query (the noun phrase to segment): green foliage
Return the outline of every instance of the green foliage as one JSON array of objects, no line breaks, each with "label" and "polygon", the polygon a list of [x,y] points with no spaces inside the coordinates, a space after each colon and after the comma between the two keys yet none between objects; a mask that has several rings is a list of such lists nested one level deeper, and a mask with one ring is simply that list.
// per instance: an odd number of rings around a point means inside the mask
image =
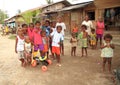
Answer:
[{"label": "green foliage", "polygon": [[4,23],[4,19],[8,18],[8,16],[4,11],[0,10],[0,24],[3,24]]},{"label": "green foliage", "polygon": [[49,4],[52,4],[53,2],[53,0],[47,0],[45,1]]},{"label": "green foliage", "polygon": [[30,10],[25,12],[25,13],[22,14],[23,17],[26,23],[28,24],[32,22],[35,22],[37,20],[33,17],[36,17],[40,12],[39,8],[38,10],[30,11]]}]

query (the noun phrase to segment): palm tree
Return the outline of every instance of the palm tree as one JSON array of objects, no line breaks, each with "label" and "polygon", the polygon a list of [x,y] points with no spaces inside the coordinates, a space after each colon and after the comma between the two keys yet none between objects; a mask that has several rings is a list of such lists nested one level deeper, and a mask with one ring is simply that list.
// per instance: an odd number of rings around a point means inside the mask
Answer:
[{"label": "palm tree", "polygon": [[47,0],[45,1],[49,4],[53,3],[53,0]]}]

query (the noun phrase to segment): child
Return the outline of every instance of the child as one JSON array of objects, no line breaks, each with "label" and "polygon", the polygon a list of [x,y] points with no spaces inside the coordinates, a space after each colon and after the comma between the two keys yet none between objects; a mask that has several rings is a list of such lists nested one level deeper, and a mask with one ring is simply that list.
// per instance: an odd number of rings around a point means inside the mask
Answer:
[{"label": "child", "polygon": [[84,55],[84,50],[87,58],[87,44],[88,38],[87,40],[88,36],[88,33],[86,31],[87,28],[86,25],[82,25],[82,27],[81,25],[82,31],[79,35],[79,37],[81,41],[82,53],[82,58]]},{"label": "child", "polygon": [[75,33],[77,38],[78,34],[78,27],[76,23],[74,23],[72,31],[72,33]]},{"label": "child", "polygon": [[90,40],[90,44],[93,50],[94,49],[96,48],[96,36],[95,29],[91,29]]},{"label": "child", "polygon": [[49,39],[46,35],[46,31],[42,30],[44,31],[41,31],[42,40],[44,47],[42,54],[42,57],[45,57],[47,54],[47,57],[48,59],[48,55],[47,51],[48,53],[49,43]]},{"label": "child", "polygon": [[34,30],[34,24],[32,23],[30,23],[28,28],[27,31],[29,37],[32,43],[33,30]]},{"label": "child", "polygon": [[104,37],[104,41],[102,45],[101,46],[102,51],[101,52],[101,57],[103,57],[103,71],[105,71],[105,64],[108,63],[108,68],[110,73],[111,71],[111,65],[113,54],[113,49],[115,48],[113,43],[112,42],[112,35],[108,34],[107,33]]},{"label": "child", "polygon": [[18,33],[16,38],[15,51],[17,53],[18,53],[19,60],[21,61],[21,65],[24,66],[25,66],[25,62],[24,51],[24,35],[22,29],[20,29],[22,28],[18,29]]},{"label": "child", "polygon": [[41,34],[40,23],[39,21],[36,21],[34,30],[33,31],[33,39],[34,47],[34,51],[38,51],[39,49],[40,53],[41,54],[44,48],[44,46],[42,40]]},{"label": "child", "polygon": [[22,29],[24,36],[27,36],[27,31],[28,27],[27,24],[22,24]]},{"label": "child", "polygon": [[78,41],[76,37],[76,34],[72,33],[72,38],[70,39],[71,47],[71,55],[72,57],[74,52],[74,56],[76,56],[76,52],[77,42]]},{"label": "child", "polygon": [[57,28],[57,31],[55,31],[50,35],[53,37],[52,40],[52,53],[56,55],[57,61],[58,62],[57,66],[61,66],[60,61],[61,61],[60,56],[60,45],[63,40],[63,35],[61,34],[62,28],[62,26],[57,26],[56,30]]},{"label": "child", "polygon": [[26,63],[30,63],[31,61],[31,59],[32,47],[30,40],[31,39],[27,36],[25,37],[25,41],[24,48],[25,46],[25,50],[24,54],[25,52]]}]

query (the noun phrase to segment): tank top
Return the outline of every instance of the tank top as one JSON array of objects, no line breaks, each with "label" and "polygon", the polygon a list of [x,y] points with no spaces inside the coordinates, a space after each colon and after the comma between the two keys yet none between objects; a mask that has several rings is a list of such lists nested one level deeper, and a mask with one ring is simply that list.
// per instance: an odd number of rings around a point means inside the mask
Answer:
[{"label": "tank top", "polygon": [[104,22],[99,22],[98,20],[97,25],[96,33],[99,34],[103,34],[104,28]]},{"label": "tank top", "polygon": [[17,46],[17,51],[24,51],[24,39],[21,39],[18,35],[17,37],[18,41]]},{"label": "tank top", "polygon": [[25,43],[25,48],[28,53],[32,52],[31,51],[31,43]]}]

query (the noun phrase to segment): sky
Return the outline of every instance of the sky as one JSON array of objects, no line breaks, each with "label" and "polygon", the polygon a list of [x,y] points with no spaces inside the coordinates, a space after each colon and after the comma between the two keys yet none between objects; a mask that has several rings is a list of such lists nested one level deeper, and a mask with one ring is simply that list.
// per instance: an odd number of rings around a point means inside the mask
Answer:
[{"label": "sky", "polygon": [[[4,10],[6,12],[8,12],[6,13],[10,16],[8,17],[11,17],[17,14],[19,9],[20,10],[23,12],[27,10],[42,6],[42,5],[46,5],[46,3],[47,5],[46,0],[0,0],[0,9]],[[74,3],[81,2],[92,1],[90,0],[68,0],[68,1]],[[55,2],[62,1],[60,0],[52,0]]]}]

